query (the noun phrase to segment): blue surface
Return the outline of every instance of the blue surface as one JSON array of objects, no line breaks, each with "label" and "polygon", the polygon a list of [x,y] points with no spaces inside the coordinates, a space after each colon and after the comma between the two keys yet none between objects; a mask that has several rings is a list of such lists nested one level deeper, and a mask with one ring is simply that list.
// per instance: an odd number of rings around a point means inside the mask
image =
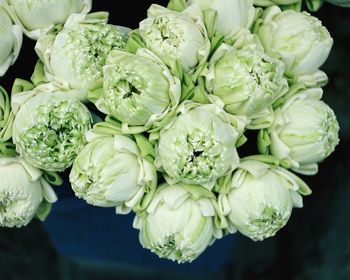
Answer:
[{"label": "blue surface", "polygon": [[[141,246],[138,239],[138,230],[132,228],[133,214],[123,215],[116,215],[114,208],[104,208],[91,206],[84,201],[72,196],[67,191],[59,194],[59,200],[53,204],[53,209],[46,221],[42,224],[48,233],[52,242],[56,249],[61,255],[72,258],[82,259],[87,261],[108,262],[120,263],[130,265],[135,265],[141,268],[168,269],[173,269],[177,271],[184,271],[216,273],[222,271],[229,260],[234,244],[235,235],[230,235],[218,240],[193,262],[189,264],[183,264],[179,265],[175,262],[160,258]],[[69,188],[69,186],[60,187],[61,190]]]}]

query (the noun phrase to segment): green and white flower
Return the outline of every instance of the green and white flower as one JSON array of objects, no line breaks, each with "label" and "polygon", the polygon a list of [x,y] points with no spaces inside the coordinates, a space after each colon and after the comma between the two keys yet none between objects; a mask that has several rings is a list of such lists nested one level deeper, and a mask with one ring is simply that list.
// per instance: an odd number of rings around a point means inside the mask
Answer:
[{"label": "green and white flower", "polygon": [[194,72],[196,67],[204,64],[210,52],[210,42],[208,38],[206,28],[202,18],[202,13],[198,6],[194,5],[188,7],[181,12],[173,11],[153,3],[147,11],[148,17],[139,23],[139,32],[147,47],[158,56],[172,69],[176,68],[177,61],[184,71],[190,73]]},{"label": "green and white flower", "polygon": [[339,126],[335,115],[332,109],[325,103],[321,100],[322,89],[316,88],[303,91],[290,98],[279,108],[275,109],[275,119],[273,125],[265,130],[260,131],[258,139],[258,145],[261,153],[267,153],[273,155],[282,161],[286,168],[290,168],[299,173],[309,175],[317,174],[318,168],[318,164],[332,153],[339,142],[338,134]]},{"label": "green and white flower", "polygon": [[222,209],[222,214],[226,214],[228,219],[230,232],[235,232],[236,230],[255,241],[260,241],[266,238],[274,236],[276,232],[286,225],[291,215],[293,207],[302,207],[303,205],[301,194],[308,195],[312,192],[305,183],[295,175],[283,168],[254,159],[242,159],[241,163],[236,171],[226,179],[226,190],[219,194],[219,209]]},{"label": "green and white flower", "polygon": [[165,184],[158,187],[155,195],[146,210],[142,215],[136,215],[134,222],[134,227],[140,230],[139,237],[140,242],[143,247],[149,249],[160,257],[169,259],[180,263],[191,262],[197,258],[206,248],[214,242],[215,238],[221,238],[222,234],[221,229],[217,228],[215,224],[215,218],[216,214],[215,207],[215,197],[213,193],[199,186],[195,186],[180,184],[169,185]]},{"label": "green and white flower", "polygon": [[14,116],[13,117],[13,113],[11,110],[11,106],[9,97],[5,89],[0,86],[0,142],[5,142],[11,138],[12,134],[12,127]]},{"label": "green and white flower", "polygon": [[258,32],[261,41],[267,53],[280,59],[286,64],[286,71],[290,74],[299,76],[300,75],[315,76],[316,84],[323,84],[327,78],[325,74],[318,70],[326,60],[329,54],[333,44],[333,40],[328,31],[322,24],[320,20],[306,12],[298,12],[291,10],[282,11],[277,6],[273,6],[265,10],[262,17],[263,22]]},{"label": "green and white flower", "polygon": [[42,172],[22,159],[15,157],[0,158],[0,175],[1,179],[0,186],[0,227],[21,227],[26,225],[37,215],[42,204],[55,202],[57,198],[51,187],[42,176]]},{"label": "green and white flower", "polygon": [[8,69],[16,60],[19,54],[22,44],[22,36],[23,38],[22,32],[20,26],[13,24],[10,17],[5,9],[6,5],[5,0],[0,0],[0,60],[0,77],[4,75]]},{"label": "green and white flower", "polygon": [[63,171],[71,165],[79,152],[86,142],[84,134],[90,129],[91,123],[91,116],[89,110],[79,101],[68,93],[57,90],[53,90],[50,85],[42,85],[31,91],[15,94],[12,98],[12,107],[15,114],[12,133],[13,141],[19,154],[34,166],[49,171]]},{"label": "green and white flower", "polygon": [[103,207],[116,207],[118,213],[127,213],[141,201],[146,193],[153,193],[157,184],[157,176],[155,166],[142,157],[139,149],[135,141],[128,137],[116,134],[110,136],[96,135],[90,134],[89,142],[81,151],[75,160],[70,175],[70,180],[72,188],[77,196],[84,199],[90,204]]},{"label": "green and white flower", "polygon": [[16,24],[20,25],[27,36],[33,39],[37,40],[56,24],[64,24],[68,17],[72,14],[87,14],[91,9],[92,0],[14,0],[6,0],[10,7],[9,11]]},{"label": "green and white flower", "polygon": [[133,131],[140,132],[156,126],[161,127],[161,123],[168,113],[176,109],[180,99],[181,93],[181,87],[180,80],[172,75],[166,65],[155,55],[150,51],[146,49],[138,49],[136,54],[116,50],[111,52],[107,58],[106,64],[104,67],[104,90],[102,98],[96,102],[97,107],[102,111],[113,116],[122,122],[124,127],[124,132],[132,133]]},{"label": "green and white flower", "polygon": [[244,121],[226,113],[221,108],[214,104],[201,105],[194,103],[185,103],[179,109],[177,116],[165,127],[160,131],[158,144],[156,148],[156,166],[166,173],[166,178],[169,183],[182,182],[188,184],[198,184],[206,187],[210,189],[214,186],[216,179],[227,174],[237,167],[239,160],[236,148],[236,143],[242,134],[246,124]]},{"label": "green and white flower", "polygon": [[69,17],[61,31],[54,30],[39,39],[35,47],[36,52],[44,64],[44,68],[45,76],[47,80],[64,89],[73,89],[77,91],[77,95],[81,101],[87,101],[88,90],[102,82],[102,70],[108,54],[113,50],[123,48],[126,40],[125,36],[117,26],[107,24],[108,18],[108,13],[104,12],[100,12],[86,15],[78,14],[74,14]]},{"label": "green and white flower", "polygon": [[188,4],[192,4],[199,5],[202,11],[210,9],[216,11],[217,14],[216,19],[216,29],[218,32],[226,37],[231,35],[233,31],[237,30],[237,28],[250,28],[250,27],[254,20],[255,14],[255,9],[253,5],[253,0],[187,0]]},{"label": "green and white flower", "polygon": [[270,126],[273,120],[273,111],[272,106],[273,102],[286,93],[288,89],[288,83],[284,75],[284,63],[277,59],[273,58],[266,54],[256,45],[250,45],[238,50],[226,44],[222,44],[213,55],[209,63],[209,69],[205,75],[206,81],[206,88],[212,95],[208,98],[213,102],[222,102],[224,107],[225,111],[231,114],[244,115],[251,121],[247,128],[254,129],[258,129]]}]

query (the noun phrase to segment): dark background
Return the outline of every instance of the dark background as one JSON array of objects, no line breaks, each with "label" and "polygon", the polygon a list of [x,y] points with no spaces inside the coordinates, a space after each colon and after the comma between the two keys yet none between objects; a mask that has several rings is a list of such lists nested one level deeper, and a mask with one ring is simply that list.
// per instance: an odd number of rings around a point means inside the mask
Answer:
[{"label": "dark background", "polygon": [[[326,3],[316,15],[328,29],[334,39],[334,45],[328,60],[322,68],[328,74],[330,81],[324,89],[324,100],[334,109],[340,124],[340,143],[333,154],[320,165],[319,173],[315,176],[303,178],[313,190],[313,195],[304,199],[304,209],[295,209],[287,225],[274,237],[261,242],[254,242],[238,233],[232,251],[215,279],[321,279],[332,279],[341,280],[350,279],[350,218],[350,162],[349,158],[350,146],[350,116],[349,112],[350,92],[350,54],[350,9],[340,8]],[[184,279],[181,275],[158,273],[157,268],[152,267],[152,274],[145,274],[127,266],[120,269],[118,263],[106,265],[96,265],[73,261],[59,255],[43,225],[34,219],[27,227],[19,229],[10,229],[0,228],[0,279],[132,279],[151,279],[158,274],[167,279]],[[101,1],[94,0],[93,11],[110,11],[110,23],[137,29],[138,22],[146,17],[146,11],[151,3],[166,5],[166,1],[123,1],[124,8],[119,7],[116,1]],[[35,42],[25,37],[18,60],[0,80],[0,84],[10,92],[15,77],[29,79],[37,58],[33,49]],[[218,256],[212,255],[212,262],[216,261]],[[204,273],[207,267],[203,267]]]}]

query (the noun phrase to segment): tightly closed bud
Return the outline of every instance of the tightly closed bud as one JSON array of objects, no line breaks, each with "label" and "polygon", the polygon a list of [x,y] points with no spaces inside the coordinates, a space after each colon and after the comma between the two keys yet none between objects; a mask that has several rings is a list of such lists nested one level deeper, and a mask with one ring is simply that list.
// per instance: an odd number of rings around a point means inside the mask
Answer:
[{"label": "tightly closed bud", "polygon": [[317,163],[321,162],[332,153],[339,142],[338,134],[339,126],[335,115],[332,109],[320,99],[322,94],[322,89],[317,88],[315,89],[309,89],[294,96],[290,99],[281,107],[275,110],[275,119],[273,125],[265,130],[260,132],[258,139],[258,145],[262,153],[268,153],[280,159],[286,166],[291,168],[295,171],[304,174],[312,175],[317,173],[318,167]]},{"label": "tightly closed bud", "polygon": [[333,40],[328,31],[322,24],[320,20],[306,12],[298,12],[291,10],[281,11],[276,5],[267,9],[263,16],[263,22],[258,32],[258,34],[267,53],[280,59],[286,64],[286,71],[293,74],[298,75],[311,74],[318,70],[326,60],[329,54],[333,44]]}]

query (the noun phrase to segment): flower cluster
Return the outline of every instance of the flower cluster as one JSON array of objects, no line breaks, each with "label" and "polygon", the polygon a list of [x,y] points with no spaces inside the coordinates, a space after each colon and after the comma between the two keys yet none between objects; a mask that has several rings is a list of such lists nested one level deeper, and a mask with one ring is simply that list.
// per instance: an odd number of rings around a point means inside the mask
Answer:
[{"label": "flower cluster", "polygon": [[[311,190],[297,174],[312,175],[317,173],[319,164],[333,152],[338,142],[339,125],[332,109],[321,99],[328,77],[320,68],[328,57],[334,40],[318,18],[301,10],[301,1],[289,0],[170,0],[166,8],[153,3],[147,11],[147,18],[141,21],[136,29],[108,24],[108,12],[89,13],[92,0],[58,1],[41,1],[1,0],[0,5],[0,75],[4,75],[9,66],[14,63],[20,51],[23,33],[36,41],[35,50],[39,58],[30,80],[15,79],[10,97],[0,86],[0,226],[18,227],[28,224],[35,215],[44,220],[49,213],[50,206],[57,198],[50,185],[61,184],[58,172],[69,170],[71,187],[77,197],[97,207],[114,207],[119,214],[135,213],[134,226],[138,230],[141,245],[161,257],[180,262],[191,262],[216,240],[237,231],[253,240],[261,240],[275,235],[288,221],[294,207],[303,207],[303,196],[311,194]],[[256,150],[242,157],[240,150],[247,140],[256,141]],[[319,8],[318,0],[306,2],[310,10]]]}]

